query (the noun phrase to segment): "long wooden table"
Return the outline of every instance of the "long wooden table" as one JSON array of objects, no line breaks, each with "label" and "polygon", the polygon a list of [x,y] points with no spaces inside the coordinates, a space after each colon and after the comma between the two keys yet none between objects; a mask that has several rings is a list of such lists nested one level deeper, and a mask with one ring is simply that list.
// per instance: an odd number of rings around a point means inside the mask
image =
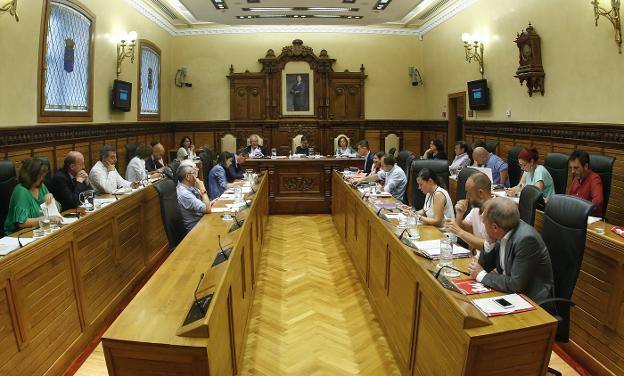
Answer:
[{"label": "long wooden table", "polygon": [[[267,178],[263,177],[254,195],[249,209],[244,210],[246,218],[240,229],[228,233],[232,222],[224,222],[219,213],[205,215],[184,239],[106,332],[102,338],[108,371],[111,376],[136,375],[232,375],[240,371],[246,334],[247,321],[255,290],[256,275],[262,249],[264,229],[268,215],[268,189]],[[197,297],[202,297],[209,293],[214,294],[204,318],[198,320],[194,332],[180,332],[181,326],[194,300],[193,294],[203,272],[205,276],[199,286]],[[218,234],[224,247],[229,244],[234,247],[227,261],[211,268],[213,261],[219,252]]]},{"label": "long wooden table", "polygon": [[[332,213],[338,231],[344,241],[359,275],[363,286],[385,332],[398,364],[404,375],[543,375],[547,369],[557,324],[555,319],[539,307],[533,311],[505,316],[486,318],[469,301],[472,297],[464,296],[444,289],[434,278],[428,270],[435,270],[435,263],[418,256],[399,240],[394,231],[393,225],[383,220],[362,200],[357,191],[344,182],[339,173],[334,173],[332,182],[333,190]],[[440,238],[442,234],[435,227],[421,226],[421,240]],[[466,270],[469,259],[460,259],[455,262],[459,268]],[[490,293],[475,296],[480,297],[501,293]]]},{"label": "long wooden table", "polygon": [[323,157],[318,159],[310,158],[248,159],[242,167],[246,168],[268,172],[270,214],[295,214],[330,213],[331,209],[332,195],[331,174],[334,169],[342,170],[351,166],[363,169],[364,158],[345,158]]},{"label": "long wooden table", "polygon": [[129,195],[119,196],[119,200],[7,255],[0,260],[0,375],[60,375],[89,344],[141,280],[168,251],[167,241],[162,224],[158,194],[153,187],[147,187]]}]

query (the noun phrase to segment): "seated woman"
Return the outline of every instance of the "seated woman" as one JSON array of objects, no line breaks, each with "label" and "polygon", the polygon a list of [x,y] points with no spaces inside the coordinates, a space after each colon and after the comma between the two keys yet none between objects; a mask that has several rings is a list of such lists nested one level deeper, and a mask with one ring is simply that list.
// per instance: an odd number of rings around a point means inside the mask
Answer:
[{"label": "seated woman", "polygon": [[518,196],[522,190],[523,187],[527,185],[533,185],[540,189],[543,193],[545,201],[554,194],[554,183],[552,177],[546,168],[542,165],[537,164],[538,158],[539,157],[537,149],[534,148],[530,149],[524,148],[518,155],[518,161],[520,168],[524,171],[522,176],[518,185],[507,190],[507,196]]},{"label": "seated woman", "polygon": [[382,159],[384,157],[385,153],[381,151],[376,153],[375,154],[373,158],[373,163],[371,167],[371,175],[379,173],[381,171]]},{"label": "seated woman", "polygon": [[301,145],[296,147],[295,155],[296,154],[307,155],[309,155],[309,144],[308,140],[306,136],[302,136],[301,139]]},{"label": "seated woman", "polygon": [[423,224],[441,227],[445,224],[445,219],[454,219],[455,215],[453,205],[450,197],[447,191],[440,186],[440,182],[435,172],[427,168],[420,170],[417,176],[417,183],[421,191],[426,194],[425,200],[423,208],[417,213],[421,215]]},{"label": "seated woman", "polygon": [[196,155],[194,151],[194,145],[193,145],[191,140],[188,136],[184,136],[181,140],[180,145],[180,147],[177,152],[177,157],[176,157],[178,160],[191,159],[195,158]]},{"label": "seated woman", "polygon": [[148,178],[157,177],[161,174],[156,170],[149,172],[147,170],[146,162],[152,155],[152,147],[144,143],[138,145],[136,151],[137,155],[132,158],[128,164],[126,171],[126,180],[131,181],[142,181]]},{"label": "seated woman", "polygon": [[349,157],[353,155],[354,153],[353,149],[349,146],[349,142],[345,136],[341,136],[338,140],[338,147],[336,150],[335,155],[338,156],[345,156]]},{"label": "seated woman", "polygon": [[209,198],[211,201],[221,196],[230,186],[227,181],[226,171],[232,163],[233,155],[228,152],[221,152],[217,158],[217,164],[210,170],[208,178],[209,194]]},{"label": "seated woman", "polygon": [[430,147],[426,150],[421,159],[431,159],[446,160],[448,155],[444,152],[444,143],[440,140],[432,140],[430,143]]},{"label": "seated woman", "polygon": [[[40,205],[44,203],[49,204],[53,202],[54,198],[43,182],[45,176],[48,172],[48,166],[39,158],[34,157],[23,160],[18,179],[18,183],[13,190],[10,200],[7,216],[4,225],[5,233],[10,234],[20,229],[32,227],[38,227],[40,218],[43,216]],[[63,220],[59,217],[50,217],[50,220],[57,223]]]}]

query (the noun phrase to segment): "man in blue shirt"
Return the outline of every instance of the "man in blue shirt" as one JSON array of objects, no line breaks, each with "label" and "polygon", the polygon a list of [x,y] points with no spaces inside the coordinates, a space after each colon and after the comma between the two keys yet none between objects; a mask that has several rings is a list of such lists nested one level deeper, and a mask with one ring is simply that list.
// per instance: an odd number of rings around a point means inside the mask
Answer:
[{"label": "man in blue shirt", "polygon": [[493,184],[500,184],[509,187],[508,172],[508,164],[495,154],[488,152],[485,148],[481,147],[477,147],[473,152],[473,156],[474,160],[478,163],[479,167],[485,167],[491,169],[492,173]]},{"label": "man in blue shirt", "polygon": [[203,182],[197,178],[198,169],[194,166],[183,164],[177,169],[178,182],[176,190],[179,204],[185,228],[190,231],[205,214],[211,212],[210,207],[210,201]]}]

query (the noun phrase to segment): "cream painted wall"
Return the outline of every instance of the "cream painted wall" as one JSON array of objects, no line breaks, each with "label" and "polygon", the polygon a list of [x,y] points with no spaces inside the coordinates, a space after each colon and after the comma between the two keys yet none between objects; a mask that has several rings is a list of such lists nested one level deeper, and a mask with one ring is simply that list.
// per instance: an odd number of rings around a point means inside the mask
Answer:
[{"label": "cream painted wall", "polygon": [[421,44],[416,37],[355,34],[305,33],[298,34],[280,33],[259,34],[231,34],[175,37],[173,47],[173,70],[183,66],[188,68],[188,81],[193,83],[193,88],[172,88],[172,117],[176,120],[229,120],[229,82],[226,76],[229,72],[230,63],[234,65],[235,72],[251,71],[258,72],[262,68],[257,59],[264,57],[268,49],[273,49],[277,55],[281,53],[282,47],[291,45],[293,39],[300,39],[318,55],[322,49],[326,49],[330,57],[336,59],[334,71],[358,71],[362,63],[366,69],[365,116],[369,119],[416,119],[423,115],[423,87],[412,87],[408,75],[408,66],[420,66],[422,61]]},{"label": "cream painted wall", "polygon": [[[491,90],[492,105],[490,110],[477,112],[476,118],[490,120],[594,122],[624,123],[624,108],[622,101],[624,90],[624,54],[618,54],[612,25],[604,18],[599,19],[598,28],[594,26],[593,11],[590,1],[578,0],[480,0],[424,36],[424,50],[425,110],[422,116],[426,119],[443,119],[441,113],[446,110],[447,94],[466,90],[466,82],[480,78],[477,64],[465,62],[461,36],[462,32],[488,34],[490,39],[485,46],[485,75]],[[543,65],[546,73],[544,97],[539,94],[529,97],[525,86],[520,86],[514,75],[518,64],[518,51],[514,40],[517,33],[525,28],[530,20],[541,39]],[[506,109],[511,109],[511,118],[505,115]],[[603,0],[601,4],[610,7],[610,2]]]},{"label": "cream painted wall", "polygon": [[[133,98],[132,111],[128,113],[112,112],[110,108],[110,91],[116,75],[116,50],[113,38],[118,32],[136,30],[140,38],[148,39],[157,45],[162,50],[161,116],[162,120],[169,120],[171,116],[169,103],[172,83],[171,62],[171,43],[174,38],[132,8],[124,0],[83,0],[82,4],[96,15],[94,69],[94,123],[137,121],[137,96],[138,48],[134,65],[127,61],[123,62],[120,79],[133,82]],[[5,15],[0,16],[0,116],[0,127],[30,125],[37,124],[37,86],[39,42],[44,0],[30,0],[18,2],[19,24]]]}]

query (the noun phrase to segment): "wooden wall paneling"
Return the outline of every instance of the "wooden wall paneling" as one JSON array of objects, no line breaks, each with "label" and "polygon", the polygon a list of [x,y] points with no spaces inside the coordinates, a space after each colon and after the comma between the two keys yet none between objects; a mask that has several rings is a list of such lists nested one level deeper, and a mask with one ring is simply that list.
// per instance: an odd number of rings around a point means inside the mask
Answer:
[{"label": "wooden wall paneling", "polygon": [[507,157],[510,149],[517,145],[515,144],[513,139],[509,138],[501,137],[499,141],[499,145],[498,148],[499,154],[498,154],[502,159],[507,160]]},{"label": "wooden wall paneling", "polygon": [[375,153],[381,150],[381,131],[377,130],[365,130],[364,134],[364,138],[368,141],[370,148],[371,152]]},{"label": "wooden wall paneling", "polygon": [[620,224],[624,223],[624,150],[620,149],[605,148],[603,152],[616,158],[613,169],[610,197],[606,215],[610,223]]},{"label": "wooden wall paneling", "polygon": [[[95,162],[91,160],[90,148],[90,144],[87,142],[81,142],[73,144],[73,150],[77,151],[83,154],[85,161],[85,168],[88,172]],[[63,158],[64,159],[65,155],[62,155],[62,152],[59,153],[59,151],[57,148],[57,160],[61,160],[61,167]]]},{"label": "wooden wall paneling", "polygon": [[[70,151],[74,150],[74,144],[66,144],[62,145],[58,145],[55,149],[55,167],[52,173],[54,175],[54,171],[62,168],[64,163],[64,160],[66,156]],[[88,158],[88,153],[86,154],[82,153],[85,158],[85,166],[88,173],[89,170],[89,166],[87,158]]]},{"label": "wooden wall paneling", "polygon": [[214,151],[215,149],[215,141],[214,132],[195,132],[194,134],[195,144],[197,148],[203,147],[204,145],[208,146],[209,149]]},{"label": "wooden wall paneling", "polygon": [[119,138],[115,141],[116,145],[117,155],[117,163],[116,167],[121,176],[125,178],[126,167],[129,161],[127,161],[127,156],[126,145],[130,143],[135,143],[136,141],[136,137],[130,139],[134,139],[135,141],[129,141],[129,138]]},{"label": "wooden wall paneling", "polygon": [[403,150],[407,150],[411,151],[416,155],[422,155],[421,145],[422,139],[422,132],[417,130],[416,131],[408,130],[404,130],[403,133],[403,141],[402,139],[403,146]]},{"label": "wooden wall paneling", "polygon": [[105,141],[103,140],[96,140],[90,142],[90,165],[86,165],[89,170],[100,160],[100,149],[105,145]]},{"label": "wooden wall paneling", "polygon": [[50,163],[50,172],[51,176],[52,176],[56,168],[56,161],[54,149],[53,147],[45,147],[41,148],[37,148],[33,150],[33,156],[42,157],[47,157]]},{"label": "wooden wall paneling", "polygon": [[531,147],[537,149],[539,156],[538,164],[543,164],[545,156],[549,153],[552,152],[553,146],[551,142],[535,141],[535,139],[532,143]]},{"label": "wooden wall paneling", "polygon": [[26,159],[32,156],[32,151],[29,149],[25,150],[9,151],[7,154],[7,159],[9,159],[13,161],[15,165],[16,172],[16,176],[20,177],[19,176],[20,171],[22,162]]},{"label": "wooden wall paneling", "polygon": [[266,118],[265,110],[266,102],[266,92],[265,88],[266,82],[266,75],[261,73],[233,73],[232,69],[229,76],[227,76],[230,81],[230,119],[235,120],[260,120]]},{"label": "wooden wall paneling", "polygon": [[122,213],[114,218],[117,223],[118,237],[118,250],[115,261],[117,277],[120,283],[122,288],[133,283],[136,279],[144,270],[145,265],[144,246],[143,232],[144,226],[142,206],[140,202],[133,205],[127,205]]}]

